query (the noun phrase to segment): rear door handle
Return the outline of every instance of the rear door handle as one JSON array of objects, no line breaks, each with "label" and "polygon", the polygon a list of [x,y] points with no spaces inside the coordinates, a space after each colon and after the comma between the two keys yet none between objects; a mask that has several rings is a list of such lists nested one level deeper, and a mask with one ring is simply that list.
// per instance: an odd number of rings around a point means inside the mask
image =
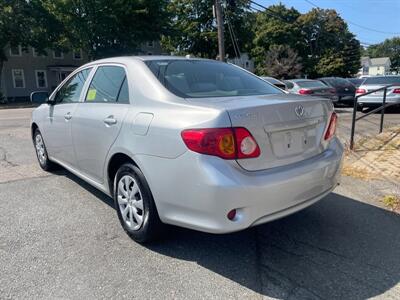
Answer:
[{"label": "rear door handle", "polygon": [[109,116],[103,120],[105,124],[109,126],[117,124],[117,120],[112,116]]},{"label": "rear door handle", "polygon": [[68,113],[64,115],[65,120],[69,121],[70,119],[71,121],[72,116],[70,112],[68,112]]}]

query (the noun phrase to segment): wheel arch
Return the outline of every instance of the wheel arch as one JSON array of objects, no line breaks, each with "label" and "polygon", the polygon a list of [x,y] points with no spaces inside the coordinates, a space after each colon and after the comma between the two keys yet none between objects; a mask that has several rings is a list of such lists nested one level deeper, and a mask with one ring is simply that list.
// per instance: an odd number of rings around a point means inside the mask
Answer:
[{"label": "wheel arch", "polygon": [[37,129],[39,128],[37,124],[34,122],[31,124],[31,135],[32,139],[36,130]]},{"label": "wheel arch", "polygon": [[117,172],[120,166],[125,163],[131,163],[140,169],[140,168],[136,162],[128,155],[122,152],[117,152],[112,155],[108,162],[107,167],[107,178],[108,186],[110,193],[111,196],[113,196],[114,190],[114,179]]}]

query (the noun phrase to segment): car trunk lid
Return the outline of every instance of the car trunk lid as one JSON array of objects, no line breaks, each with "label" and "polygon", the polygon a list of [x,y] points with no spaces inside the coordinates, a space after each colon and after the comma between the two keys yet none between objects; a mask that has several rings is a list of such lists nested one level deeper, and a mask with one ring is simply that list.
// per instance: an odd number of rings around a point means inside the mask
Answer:
[{"label": "car trunk lid", "polygon": [[330,101],[323,99],[293,95],[270,95],[246,97],[237,97],[213,102],[212,106],[218,106],[227,110],[233,127],[244,127],[251,133],[260,147],[261,153],[259,157],[248,159],[238,159],[237,161],[240,166],[249,171],[255,171],[282,166],[301,161],[319,154],[324,151],[323,137],[332,106]]}]

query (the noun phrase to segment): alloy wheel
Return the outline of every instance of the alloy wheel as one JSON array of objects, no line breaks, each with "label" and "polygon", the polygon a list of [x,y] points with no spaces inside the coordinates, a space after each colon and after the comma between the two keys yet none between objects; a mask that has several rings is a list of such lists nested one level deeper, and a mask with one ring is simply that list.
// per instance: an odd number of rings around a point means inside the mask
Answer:
[{"label": "alloy wheel", "polygon": [[43,165],[46,163],[46,158],[47,160],[45,146],[41,134],[37,134],[35,138],[35,146],[38,158],[40,163]]},{"label": "alloy wheel", "polygon": [[117,198],[118,204],[123,220],[128,227],[132,230],[138,230],[143,223],[144,215],[143,201],[142,194],[136,180],[131,176],[125,175],[121,177],[118,183],[117,194]]}]

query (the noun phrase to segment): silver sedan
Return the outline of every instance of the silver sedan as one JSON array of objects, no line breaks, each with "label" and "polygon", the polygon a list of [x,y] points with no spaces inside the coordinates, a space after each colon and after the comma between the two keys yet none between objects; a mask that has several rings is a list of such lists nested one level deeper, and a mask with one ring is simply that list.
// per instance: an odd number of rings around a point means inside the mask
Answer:
[{"label": "silver sedan", "polygon": [[149,56],[112,58],[91,62],[74,71],[50,96],[48,100],[33,112],[31,127],[33,140],[40,166],[49,171],[57,165],[62,166],[113,198],[121,225],[131,238],[139,242],[149,241],[160,235],[166,223],[212,233],[224,233],[237,231],[282,217],[303,209],[319,200],[332,191],[339,182],[343,148],[335,135],[337,118],[330,100],[288,94],[237,66],[210,60],[174,57]]}]

